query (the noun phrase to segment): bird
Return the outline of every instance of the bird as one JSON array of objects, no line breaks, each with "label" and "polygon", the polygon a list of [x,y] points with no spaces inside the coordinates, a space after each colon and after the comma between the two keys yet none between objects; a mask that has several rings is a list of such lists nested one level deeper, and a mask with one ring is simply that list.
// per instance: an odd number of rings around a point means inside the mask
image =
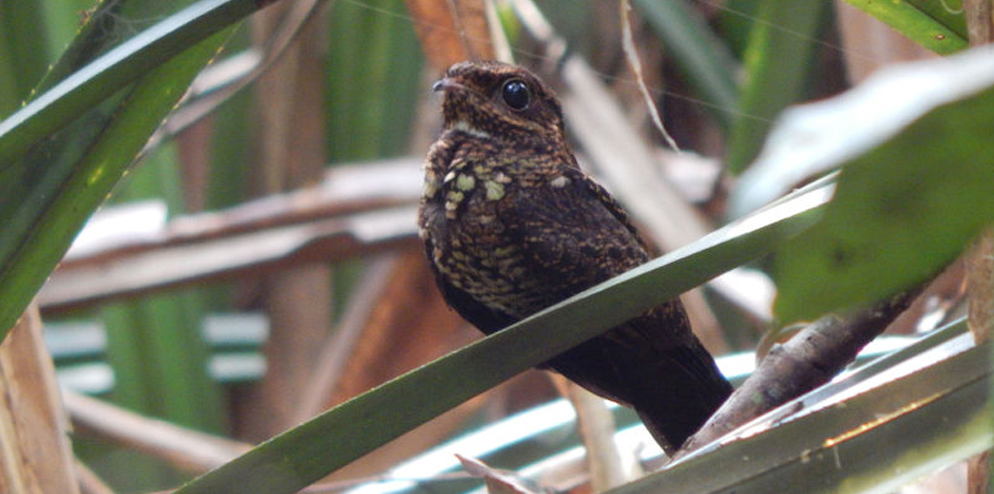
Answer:
[{"label": "bird", "polygon": [[[470,61],[453,64],[431,89],[442,94],[442,130],[426,156],[417,230],[439,289],[450,308],[484,333],[491,334],[571,296],[649,261],[651,251],[622,206],[600,185],[581,169],[567,142],[562,108],[552,88],[524,67],[495,61]],[[674,298],[541,364],[600,396],[633,408],[664,451],[672,454],[724,402],[733,389],[693,332],[681,302]]]}]

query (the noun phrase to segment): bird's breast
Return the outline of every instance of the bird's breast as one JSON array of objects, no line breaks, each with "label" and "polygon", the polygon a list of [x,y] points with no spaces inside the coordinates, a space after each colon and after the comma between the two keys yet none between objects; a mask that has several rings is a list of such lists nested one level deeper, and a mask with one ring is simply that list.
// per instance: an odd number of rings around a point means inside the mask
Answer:
[{"label": "bird's breast", "polygon": [[512,174],[500,168],[477,165],[465,161],[453,163],[432,188],[436,194],[423,200],[422,213],[422,234],[431,246],[429,255],[438,272],[448,282],[491,308],[519,317],[527,316],[543,303],[534,278],[528,270],[528,262],[512,231],[516,220],[508,215],[507,207],[520,185]]}]

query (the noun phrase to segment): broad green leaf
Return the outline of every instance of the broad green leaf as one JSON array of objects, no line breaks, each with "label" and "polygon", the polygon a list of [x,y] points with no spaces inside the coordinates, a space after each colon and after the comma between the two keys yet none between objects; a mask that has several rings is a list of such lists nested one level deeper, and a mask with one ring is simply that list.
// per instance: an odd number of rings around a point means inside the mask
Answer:
[{"label": "broad green leaf", "polygon": [[[954,259],[983,225],[994,222],[994,143],[990,129],[994,118],[994,50],[978,51],[970,59],[960,58],[957,63],[975,62],[974,68],[987,76],[973,78],[972,83],[985,83],[988,87],[968,92],[957,101],[942,103],[909,98],[905,118],[917,111],[922,115],[893,136],[882,130],[875,138],[879,144],[856,156],[843,158],[835,197],[818,224],[789,243],[777,258],[775,277],[780,291],[774,310],[783,322],[813,318],[837,308],[871,303],[914,283],[923,281]],[[914,86],[914,77],[903,81]],[[958,70],[952,77],[968,74]]]},{"label": "broad green leaf", "polygon": [[947,0],[941,1],[919,0],[876,1],[872,0],[845,0],[849,3],[875,17],[926,48],[940,54],[949,54],[965,49],[968,45],[965,21],[961,0]]},{"label": "broad green leaf", "polygon": [[824,186],[796,193],[792,199],[728,226],[696,242],[584,292],[505,329],[380,386],[266,442],[216,470],[198,478],[175,493],[180,494],[227,492],[280,494],[294,492],[466,400],[523,371],[650,308],[772,249],[809,225],[826,196]]},{"label": "broad green leaf", "polygon": [[740,216],[765,204],[792,189],[798,184],[839,169],[843,165],[897,135],[911,123],[925,115],[934,108],[972,96],[994,84],[994,48],[980,47],[957,55],[931,60],[899,64],[880,70],[858,86],[836,97],[789,108],[783,112],[758,158],[740,178],[730,197],[729,208],[732,215]]}]

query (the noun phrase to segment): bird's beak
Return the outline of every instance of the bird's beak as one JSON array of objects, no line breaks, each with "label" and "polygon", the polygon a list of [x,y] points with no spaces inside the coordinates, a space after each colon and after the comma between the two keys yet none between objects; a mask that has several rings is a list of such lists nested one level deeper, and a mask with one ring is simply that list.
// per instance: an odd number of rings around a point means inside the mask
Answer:
[{"label": "bird's beak", "polygon": [[466,89],[463,85],[448,77],[444,77],[433,84],[431,88],[432,92],[446,91],[456,89]]}]

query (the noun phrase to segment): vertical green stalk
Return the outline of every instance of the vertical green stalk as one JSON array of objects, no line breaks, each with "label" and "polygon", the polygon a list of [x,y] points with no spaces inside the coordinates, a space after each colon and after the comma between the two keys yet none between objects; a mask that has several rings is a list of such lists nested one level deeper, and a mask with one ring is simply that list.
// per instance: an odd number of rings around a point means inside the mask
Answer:
[{"label": "vertical green stalk", "polygon": [[[210,355],[200,331],[204,311],[197,299],[199,289],[179,293],[168,293],[112,304],[100,312],[108,335],[108,360],[114,370],[115,382],[113,397],[115,403],[129,409],[198,430],[220,433],[224,430],[226,413],[221,400],[221,390],[209,375],[208,368]],[[161,147],[131,173],[115,192],[114,201],[123,202],[153,198],[165,199],[171,211],[183,211],[181,186],[178,175],[179,162],[171,144]],[[182,480],[172,471],[142,457],[134,455],[118,459],[111,476],[127,480],[131,489],[148,490],[166,488]],[[121,474],[122,469],[143,473],[129,478]]]},{"label": "vertical green stalk", "polygon": [[17,1],[5,3],[0,10],[0,120],[18,108],[44,73],[50,60],[50,43],[45,28],[45,21],[42,10],[32,2]]},{"label": "vertical green stalk", "polygon": [[[418,100],[425,90],[421,77],[424,59],[419,42],[402,2],[390,0],[376,0],[362,5],[351,2],[335,2],[329,13],[329,39],[327,62],[327,80],[325,90],[326,127],[328,156],[331,163],[396,156],[408,152],[408,144]],[[362,271],[360,262],[346,262],[335,271],[335,294],[347,295]],[[338,295],[335,300],[337,314],[347,298]]]},{"label": "vertical green stalk", "polygon": [[405,152],[417,98],[422,89],[420,76],[423,58],[413,27],[405,18],[386,14],[382,10],[399,14],[405,13],[401,2],[377,0],[368,7],[348,2],[336,2],[330,12],[330,37],[326,93],[327,127],[329,156],[332,162],[390,156]]},{"label": "vertical green stalk", "polygon": [[817,34],[826,27],[830,12],[830,3],[821,1],[801,2],[786,0],[760,0],[744,57],[744,73],[739,106],[740,113],[733,124],[728,147],[728,168],[733,173],[740,173],[756,157],[777,114],[789,105],[802,99],[817,44]]}]

